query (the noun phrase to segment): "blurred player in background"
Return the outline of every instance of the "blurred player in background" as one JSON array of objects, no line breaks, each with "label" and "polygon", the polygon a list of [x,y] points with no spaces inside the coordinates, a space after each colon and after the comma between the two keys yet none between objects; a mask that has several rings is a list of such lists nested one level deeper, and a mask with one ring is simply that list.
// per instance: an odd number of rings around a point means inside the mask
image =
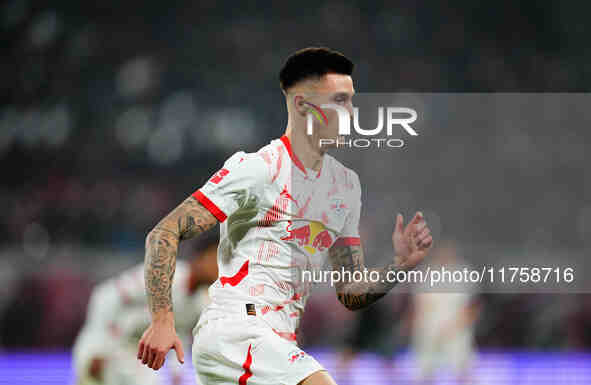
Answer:
[{"label": "blurred player in background", "polygon": [[[357,174],[326,153],[326,148],[320,145],[320,139],[336,140],[338,136],[338,118],[335,110],[323,111],[319,106],[335,102],[353,114],[352,62],[340,53],[324,48],[309,48],[297,52],[289,58],[280,73],[280,84],[286,99],[288,119],[285,135],[254,153],[238,152],[226,161],[222,169],[160,222],[148,235],[146,241],[146,286],[153,322],[143,335],[138,348],[138,358],[156,371],[162,366],[167,352],[174,347],[180,361],[184,359],[181,341],[176,334],[171,286],[179,242],[207,230],[222,221],[218,253],[219,279],[209,288],[212,302],[204,312],[194,332],[193,359],[199,379],[205,384],[334,384],[333,380],[319,363],[296,346],[296,335],[309,293],[309,283],[302,282],[302,271],[318,271],[329,257],[334,270],[352,273],[366,271],[358,229],[361,205],[361,189]],[[432,238],[422,214],[418,212],[405,228],[401,214],[397,216],[393,238],[395,252],[388,266],[374,270],[378,278],[374,281],[341,280],[336,286],[338,300],[350,310],[362,309],[382,297],[396,284],[386,278],[389,273],[403,269],[412,269],[423,260],[431,246]],[[314,135],[308,135],[306,129],[309,113],[322,117],[322,122],[315,122]]]},{"label": "blurred player in background", "polygon": [[[76,340],[73,351],[73,356],[77,379],[76,385],[151,385],[162,384],[162,377],[158,377],[155,372],[143,366],[134,358],[138,340],[150,321],[144,285],[144,269],[142,264],[126,271],[119,275],[99,284],[93,291],[90,300],[85,324]],[[178,261],[177,276],[172,288],[174,293],[176,328],[187,340],[202,310],[209,302],[207,288],[217,277],[216,253],[218,238],[212,234],[200,240],[195,256],[190,262]],[[180,384],[182,380],[182,370],[172,359],[169,366],[172,372],[173,384]]]},{"label": "blurred player in background", "polygon": [[[474,333],[477,319],[480,312],[480,303],[476,296],[477,286],[471,283],[462,283],[460,288],[455,283],[453,292],[418,292],[414,294],[412,302],[412,310],[409,314],[411,318],[411,334],[412,347],[416,356],[419,371],[417,380],[422,384],[435,384],[437,374],[448,375],[452,376],[454,383],[463,384],[473,384],[474,380],[470,375],[471,364],[475,354],[474,341]],[[456,246],[453,242],[447,241],[434,251],[430,263],[431,268],[444,267],[448,270],[460,270],[468,266],[460,257]]]}]

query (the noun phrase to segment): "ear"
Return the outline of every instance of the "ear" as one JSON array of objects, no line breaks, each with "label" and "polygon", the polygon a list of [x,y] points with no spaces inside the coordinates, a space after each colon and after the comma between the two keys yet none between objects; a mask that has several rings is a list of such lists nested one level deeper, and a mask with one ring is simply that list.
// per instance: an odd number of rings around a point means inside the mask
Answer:
[{"label": "ear", "polygon": [[292,96],[293,98],[293,102],[295,110],[299,114],[303,117],[307,115],[308,112],[310,107],[306,105],[304,97],[300,94],[296,94]]}]

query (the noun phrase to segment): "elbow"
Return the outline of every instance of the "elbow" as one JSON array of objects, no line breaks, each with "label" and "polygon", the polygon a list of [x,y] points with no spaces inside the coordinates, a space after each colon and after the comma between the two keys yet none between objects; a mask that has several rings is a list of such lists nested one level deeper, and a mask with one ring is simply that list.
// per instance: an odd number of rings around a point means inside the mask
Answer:
[{"label": "elbow", "polygon": [[343,304],[344,307],[348,310],[354,312],[358,310],[362,309],[362,307],[357,307],[350,305]]},{"label": "elbow", "polygon": [[348,310],[354,312],[362,309],[366,306],[359,305],[355,305],[342,303],[344,307]]},{"label": "elbow", "polygon": [[160,230],[156,227],[151,230],[148,233],[145,238],[145,248],[146,250],[150,250],[157,247],[161,241],[162,235]]},{"label": "elbow", "polygon": [[156,238],[156,228],[153,228],[153,229],[149,231],[145,238],[145,246],[147,247],[152,243],[153,243]]},{"label": "elbow", "polygon": [[347,310],[352,311],[356,311],[361,309],[365,307],[362,303],[359,297],[354,294],[343,292],[338,292],[337,295],[339,301]]},{"label": "elbow", "polygon": [[168,240],[180,240],[180,237],[173,231],[163,227],[157,226],[149,231],[145,238],[145,244],[146,248],[159,242],[163,239]]}]

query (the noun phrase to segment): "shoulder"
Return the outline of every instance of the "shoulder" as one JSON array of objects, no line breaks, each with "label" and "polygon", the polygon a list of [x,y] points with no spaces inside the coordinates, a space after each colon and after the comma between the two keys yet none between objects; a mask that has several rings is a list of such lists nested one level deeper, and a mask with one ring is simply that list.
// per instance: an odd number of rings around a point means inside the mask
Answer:
[{"label": "shoulder", "polygon": [[238,151],[228,158],[224,163],[224,167],[238,167],[255,166],[262,163],[263,159],[255,153],[247,153],[243,151]]},{"label": "shoulder", "polygon": [[228,175],[231,177],[247,177],[256,179],[261,181],[265,180],[268,173],[267,166],[262,156],[258,153],[247,153],[243,151],[238,151],[231,156],[226,160],[222,169],[216,174],[220,179]]},{"label": "shoulder", "polygon": [[283,142],[279,139],[275,139],[268,144],[257,151],[256,155],[260,162],[262,159],[262,165],[264,165],[265,173],[269,181],[274,182],[282,172],[288,172],[289,167],[283,167],[289,164],[288,161],[289,155]]},{"label": "shoulder", "polygon": [[258,150],[256,154],[262,159],[268,168],[275,168],[279,162],[279,165],[282,161],[285,150],[283,143],[279,140],[273,140],[268,144]]}]

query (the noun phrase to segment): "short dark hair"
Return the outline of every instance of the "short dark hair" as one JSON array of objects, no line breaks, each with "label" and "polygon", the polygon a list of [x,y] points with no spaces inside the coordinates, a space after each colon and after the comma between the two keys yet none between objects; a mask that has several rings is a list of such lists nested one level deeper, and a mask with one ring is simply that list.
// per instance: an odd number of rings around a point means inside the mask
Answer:
[{"label": "short dark hair", "polygon": [[334,73],[348,75],[352,74],[354,65],[349,59],[339,52],[325,47],[309,47],[297,51],[288,58],[285,63],[279,74],[280,85],[282,90],[286,92],[290,88],[299,82],[311,78],[319,78],[329,73]]}]

